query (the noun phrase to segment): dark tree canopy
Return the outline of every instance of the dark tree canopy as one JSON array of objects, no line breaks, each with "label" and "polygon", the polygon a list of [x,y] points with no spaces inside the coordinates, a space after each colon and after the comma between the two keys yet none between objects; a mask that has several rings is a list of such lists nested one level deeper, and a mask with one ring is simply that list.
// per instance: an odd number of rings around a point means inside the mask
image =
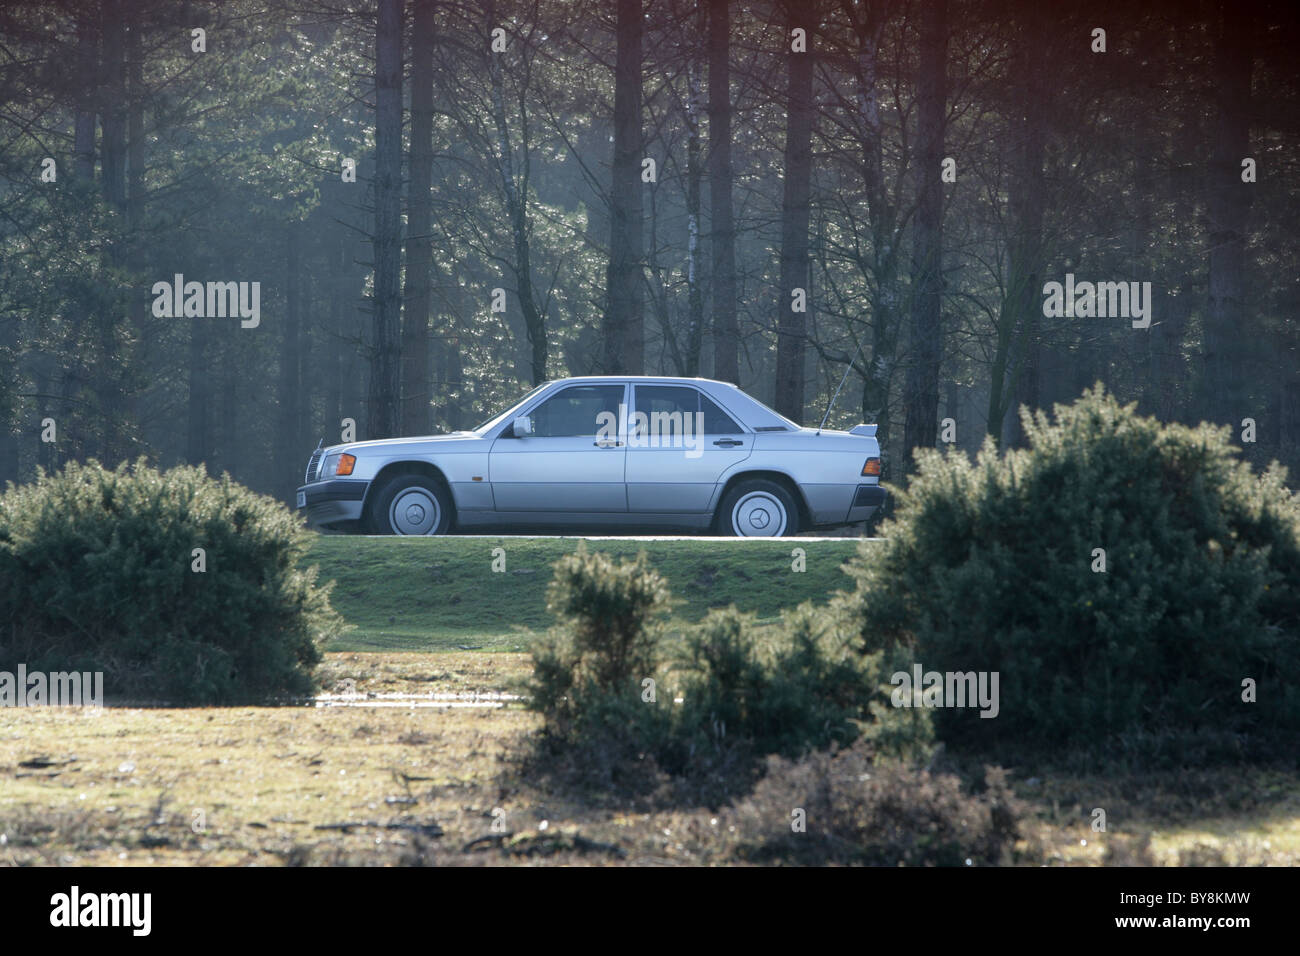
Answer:
[{"label": "dark tree canopy", "polygon": [[1300,72],[1293,67],[1300,20],[1290,3],[1034,3],[1027,0],[772,0],[744,5],[716,0],[294,0],[12,0],[0,6],[0,480],[22,480],[71,460],[190,462],[280,496],[289,495],[316,443],[469,427],[543,379],[610,370],[730,379],[791,416],[816,425],[841,379],[847,381],[828,425],[878,422],[888,478],[908,472],[913,448],[1023,442],[1015,408],[1070,401],[1094,381],[1164,421],[1228,423],[1252,462],[1300,465],[1300,201]]}]

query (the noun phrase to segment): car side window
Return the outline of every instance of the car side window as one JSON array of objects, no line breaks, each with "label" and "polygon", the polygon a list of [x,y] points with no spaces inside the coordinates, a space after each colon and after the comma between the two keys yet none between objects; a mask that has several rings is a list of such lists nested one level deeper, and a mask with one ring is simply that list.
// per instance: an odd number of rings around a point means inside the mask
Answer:
[{"label": "car side window", "polygon": [[742,430],[736,422],[714,402],[706,396],[701,395],[701,409],[704,414],[704,433],[714,435],[732,435],[741,434]]},{"label": "car side window", "polygon": [[671,386],[647,386],[638,385],[635,390],[636,410],[651,418],[656,415],[675,415],[680,422],[683,416],[690,415],[692,428],[695,414],[698,409],[698,392],[691,388]]},{"label": "car side window", "polygon": [[596,435],[602,423],[601,414],[609,411],[617,420],[619,405],[623,401],[624,389],[622,385],[591,385],[566,388],[537,407],[532,413],[535,437],[583,437]]},{"label": "car side window", "polygon": [[[636,410],[648,416],[651,432],[655,430],[655,422],[669,422],[675,419],[654,418],[654,416],[674,416],[677,424],[673,427],[682,427],[680,423],[689,422],[687,427],[693,434],[697,423],[696,414],[703,412],[703,434],[740,434],[741,430],[734,420],[707,396],[694,388],[682,386],[637,386],[635,390]],[[660,431],[665,426],[659,424]]]}]

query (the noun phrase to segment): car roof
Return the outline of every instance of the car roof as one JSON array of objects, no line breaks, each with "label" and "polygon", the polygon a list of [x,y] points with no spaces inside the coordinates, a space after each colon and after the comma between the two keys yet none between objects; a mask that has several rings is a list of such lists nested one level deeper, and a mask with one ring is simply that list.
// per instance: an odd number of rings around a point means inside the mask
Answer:
[{"label": "car roof", "polygon": [[643,383],[693,385],[699,386],[732,413],[742,419],[742,423],[756,429],[768,429],[792,426],[798,430],[799,425],[784,418],[749,395],[737,385],[729,382],[699,377],[686,377],[631,375],[605,375],[601,376],[579,376],[554,380],[547,385],[557,385],[575,383]]},{"label": "car roof", "polygon": [[590,376],[575,376],[552,380],[556,382],[662,382],[687,384],[692,383],[705,383],[725,386],[731,388],[738,388],[733,384],[728,382],[700,377],[649,376],[645,375],[594,375]]}]

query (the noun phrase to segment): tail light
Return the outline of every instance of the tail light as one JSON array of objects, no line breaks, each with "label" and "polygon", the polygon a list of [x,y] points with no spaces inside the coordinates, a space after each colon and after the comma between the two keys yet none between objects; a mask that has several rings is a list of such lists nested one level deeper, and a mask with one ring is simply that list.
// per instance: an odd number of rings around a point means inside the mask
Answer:
[{"label": "tail light", "polygon": [[879,477],[881,473],[881,460],[877,457],[871,457],[866,460],[861,471],[861,476],[874,477]]}]

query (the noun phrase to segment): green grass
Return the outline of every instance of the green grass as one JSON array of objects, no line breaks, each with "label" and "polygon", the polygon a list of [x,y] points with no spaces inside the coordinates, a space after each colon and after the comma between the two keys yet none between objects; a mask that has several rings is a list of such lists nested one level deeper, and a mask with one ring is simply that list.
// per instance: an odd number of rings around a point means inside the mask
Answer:
[{"label": "green grass", "polygon": [[[546,610],[546,595],[554,561],[578,548],[578,539],[482,538],[389,538],[323,535],[314,542],[307,563],[319,565],[322,579],[336,581],[331,600],[352,628],[327,648],[332,651],[523,650],[555,621]],[[587,541],[587,548],[630,559],[645,549],[653,566],[666,577],[677,604],[670,624],[679,627],[699,621],[710,608],[732,604],[763,619],[775,619],[782,608],[791,608],[806,600],[824,601],[829,594],[852,584],[840,567],[854,552],[859,539],[742,541],[702,538],[652,541]],[[805,549],[806,571],[792,571],[794,548]],[[505,571],[492,571],[495,547],[505,550]]]}]

